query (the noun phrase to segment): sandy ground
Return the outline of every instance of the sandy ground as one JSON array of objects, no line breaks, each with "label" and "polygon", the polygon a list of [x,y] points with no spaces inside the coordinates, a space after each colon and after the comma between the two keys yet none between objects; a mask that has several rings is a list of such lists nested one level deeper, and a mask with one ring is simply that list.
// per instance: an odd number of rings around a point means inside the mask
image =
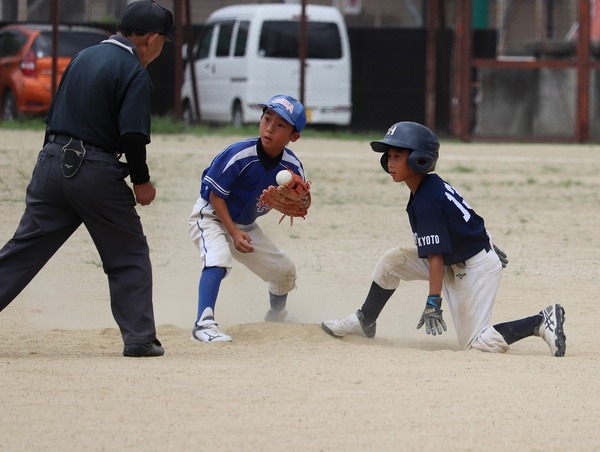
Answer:
[{"label": "sandy ground", "polygon": [[[376,260],[387,248],[412,241],[405,210],[408,189],[388,179],[366,140],[346,141],[302,139],[292,146],[304,162],[313,190],[313,205],[307,219],[290,226],[273,213],[259,219],[261,225],[295,260],[298,270],[297,290],[291,293],[288,306],[297,323],[268,325],[261,320],[268,307],[266,285],[239,264],[223,284],[216,314],[221,325],[235,340],[227,344],[201,344],[189,338],[195,315],[200,259],[187,233],[187,219],[197,195],[201,171],[219,150],[238,138],[175,136],[155,136],[149,148],[151,172],[159,193],[154,204],[140,209],[153,256],[157,329],[167,353],[160,359],[123,358],[121,340],[109,308],[107,283],[97,253],[85,229],[79,230],[14,302],[0,314],[0,450],[144,450],[304,451],[489,450],[600,450],[600,397],[595,385],[600,372],[598,314],[600,146],[442,143],[438,173],[455,185],[483,218],[498,244],[509,254],[510,264],[504,272],[493,319],[494,323],[527,316],[556,301],[566,306],[567,357],[551,358],[547,344],[538,338],[527,338],[502,355],[459,351],[450,319],[448,333],[434,338],[415,328],[427,293],[426,283],[403,283],[381,315],[376,339],[328,337],[318,326],[322,320],[347,315],[362,305]],[[24,192],[42,140],[42,132],[1,131],[0,146],[0,245],[9,240],[24,209]],[[65,286],[65,273],[78,275],[73,285]]]}]

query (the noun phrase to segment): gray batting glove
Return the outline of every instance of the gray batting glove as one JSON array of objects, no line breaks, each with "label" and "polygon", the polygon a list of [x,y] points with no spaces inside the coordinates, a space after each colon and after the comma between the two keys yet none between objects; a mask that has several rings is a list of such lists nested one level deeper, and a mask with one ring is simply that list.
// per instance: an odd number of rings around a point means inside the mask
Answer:
[{"label": "gray batting glove", "polygon": [[493,245],[493,248],[496,253],[498,256],[503,268],[506,268],[507,265],[509,261],[508,261],[506,253],[501,250],[495,245]]},{"label": "gray batting glove", "polygon": [[426,305],[417,327],[418,330],[425,324],[427,334],[431,334],[435,336],[437,334],[442,334],[442,331],[447,331],[447,327],[442,315],[441,302],[442,304],[442,298],[436,295],[430,295],[427,299]]}]

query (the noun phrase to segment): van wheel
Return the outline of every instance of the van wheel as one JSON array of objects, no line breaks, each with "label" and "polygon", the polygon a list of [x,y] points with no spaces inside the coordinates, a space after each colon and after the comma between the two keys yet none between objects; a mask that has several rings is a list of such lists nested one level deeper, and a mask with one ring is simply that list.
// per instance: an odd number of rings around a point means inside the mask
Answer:
[{"label": "van wheel", "polygon": [[233,107],[232,112],[232,125],[237,128],[240,128],[244,126],[244,121],[243,114],[241,106],[239,102],[236,102]]},{"label": "van wheel", "polygon": [[190,126],[192,125],[194,121],[194,117],[191,105],[189,101],[185,101],[183,106],[182,113],[182,117],[183,121],[186,126]]},{"label": "van wheel", "polygon": [[3,96],[2,109],[2,119],[6,121],[13,121],[17,119],[16,102],[15,94],[8,90]]}]

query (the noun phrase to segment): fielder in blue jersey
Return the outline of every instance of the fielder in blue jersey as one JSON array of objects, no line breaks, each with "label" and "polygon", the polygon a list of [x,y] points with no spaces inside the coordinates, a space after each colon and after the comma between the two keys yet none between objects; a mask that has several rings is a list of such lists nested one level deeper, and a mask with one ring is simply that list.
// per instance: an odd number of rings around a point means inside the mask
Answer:
[{"label": "fielder in blue jersey", "polygon": [[416,328],[425,325],[427,334],[437,335],[447,330],[441,308],[443,295],[450,311],[460,347],[465,350],[476,349],[487,352],[507,352],[510,344],[530,336],[538,336],[546,341],[553,356],[565,356],[566,338],[564,332],[564,309],[559,303],[549,306],[532,316],[491,326],[490,321],[502,270],[508,262],[504,253],[494,246],[482,219],[454,188],[433,172],[439,155],[439,140],[426,126],[412,122],[399,122],[390,127],[382,140],[370,142],[373,151],[382,153],[381,164],[384,170],[390,174],[394,182],[404,182],[410,190],[410,197],[406,208],[416,247],[412,248],[397,247],[387,251],[375,267],[371,287],[361,309],[341,319],[322,322],[321,326],[328,333],[337,337],[356,334],[372,338],[376,332],[376,321],[385,305],[402,281],[428,280],[429,288],[424,310]]},{"label": "fielder in blue jersey", "polygon": [[277,95],[264,104],[259,129],[259,137],[236,142],[219,153],[202,175],[200,196],[193,209],[189,222],[189,232],[201,255],[203,267],[199,283],[197,319],[192,332],[193,338],[202,342],[213,342],[232,341],[231,337],[219,330],[214,314],[221,281],[231,271],[233,258],[243,264],[268,284],[270,308],[265,317],[265,321],[284,321],[289,318],[286,308],[287,294],[295,288],[296,272],[295,265],[284,251],[280,250],[263,232],[256,222],[257,217],[267,214],[270,209],[258,200],[262,191],[272,185],[276,185],[276,173],[286,168],[301,176],[305,180],[303,165],[287,145],[298,140],[306,122],[305,109],[299,101],[289,96]]}]

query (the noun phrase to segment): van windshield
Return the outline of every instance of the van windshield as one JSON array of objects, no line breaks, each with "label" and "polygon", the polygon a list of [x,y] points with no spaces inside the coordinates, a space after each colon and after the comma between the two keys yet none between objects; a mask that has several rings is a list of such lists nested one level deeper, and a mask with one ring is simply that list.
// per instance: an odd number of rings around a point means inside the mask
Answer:
[{"label": "van windshield", "polygon": [[[298,59],[299,55],[298,49],[300,22],[296,21],[265,21],[261,31],[259,47],[259,54],[264,57]],[[309,21],[307,25],[307,33],[308,39],[307,58],[316,59],[340,59],[342,55],[342,47],[340,33],[336,24],[328,22],[315,22]]]}]

